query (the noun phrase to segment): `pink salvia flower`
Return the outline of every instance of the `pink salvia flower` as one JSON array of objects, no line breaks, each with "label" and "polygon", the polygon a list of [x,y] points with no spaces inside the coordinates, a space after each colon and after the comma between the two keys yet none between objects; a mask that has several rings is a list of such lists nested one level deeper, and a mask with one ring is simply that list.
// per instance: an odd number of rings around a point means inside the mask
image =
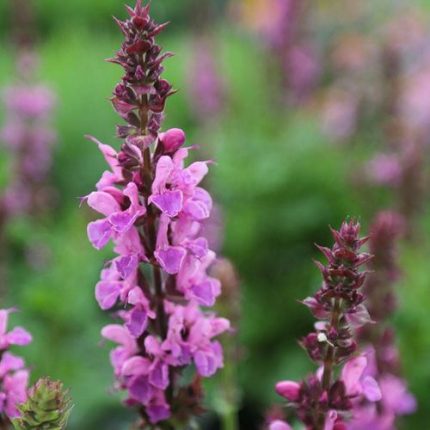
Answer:
[{"label": "pink salvia flower", "polygon": [[26,401],[27,397],[27,390],[30,372],[25,367],[24,360],[20,357],[16,356],[8,351],[9,347],[13,345],[25,346],[32,341],[31,335],[24,329],[20,327],[16,327],[8,332],[7,329],[8,321],[10,313],[14,311],[12,308],[7,310],[0,310],[0,411],[0,416],[3,415],[9,419],[19,416],[18,405]]},{"label": "pink salvia flower", "polygon": [[[200,411],[201,398],[200,377],[210,377],[224,364],[221,344],[215,339],[230,328],[230,322],[202,310],[199,305],[212,306],[220,292],[220,282],[206,273],[216,256],[202,233],[202,223],[209,218],[212,207],[212,198],[200,185],[208,170],[208,162],[185,163],[191,148],[184,147],[186,136],[182,130],[175,128],[160,133],[166,99],[174,92],[170,84],[161,77],[163,60],[170,55],[162,53],[154,38],[166,26],[157,24],[149,17],[149,8],[138,1],[134,9],[128,7],[129,19],[117,22],[125,37],[123,45],[111,61],[122,66],[125,72],[121,82],[115,88],[112,100],[113,107],[128,124],[117,126],[117,136],[123,140],[120,152],[90,137],[97,144],[109,167],[103,174],[94,191],[85,198],[89,206],[101,215],[100,219],[90,222],[87,229],[89,240],[96,249],[100,249],[112,242],[116,256],[105,266],[96,287],[96,299],[103,310],[115,310],[122,323],[109,325],[102,330],[102,336],[117,345],[110,355],[116,379],[115,387],[127,392],[126,404],[138,408],[142,426],[152,425],[161,421],[180,420],[185,424]],[[190,385],[181,385],[179,381],[183,369],[191,366],[195,368],[196,376]]]},{"label": "pink salvia flower", "polygon": [[[298,417],[307,429],[324,430],[345,430],[348,417],[355,406],[364,400],[375,402],[381,400],[381,390],[373,376],[365,373],[369,359],[364,355],[353,356],[357,346],[354,337],[353,329],[370,321],[370,317],[363,304],[365,298],[361,290],[367,274],[359,269],[370,259],[370,255],[359,251],[368,238],[359,238],[360,225],[354,221],[343,223],[339,231],[331,229],[335,243],[331,249],[318,246],[328,261],[327,265],[316,262],[323,278],[323,285],[314,295],[303,302],[319,320],[315,325],[315,331],[309,334],[301,340],[301,344],[313,361],[319,365],[319,370],[301,382],[281,381],[276,386],[277,393],[286,399],[295,409]],[[339,377],[334,370],[344,363]],[[284,423],[279,423],[281,430]]]}]

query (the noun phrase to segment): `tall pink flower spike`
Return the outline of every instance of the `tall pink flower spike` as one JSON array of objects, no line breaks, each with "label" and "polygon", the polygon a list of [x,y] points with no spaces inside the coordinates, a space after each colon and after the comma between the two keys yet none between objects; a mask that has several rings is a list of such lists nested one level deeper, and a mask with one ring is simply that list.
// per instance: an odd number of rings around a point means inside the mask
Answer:
[{"label": "tall pink flower spike", "polygon": [[[199,185],[208,172],[208,162],[185,163],[191,149],[184,146],[186,137],[182,129],[160,131],[166,99],[174,93],[170,84],[162,78],[163,62],[171,53],[162,54],[154,39],[167,25],[157,25],[149,16],[149,6],[143,6],[139,0],[134,9],[127,7],[129,18],[125,21],[116,20],[126,40],[111,61],[123,67],[125,73],[120,83],[115,87],[112,99],[113,107],[127,124],[117,126],[117,134],[123,141],[119,152],[93,138],[110,167],[97,184],[97,189],[86,197],[88,205],[103,217],[88,224],[88,238],[96,249],[104,248],[109,242],[113,243],[116,256],[106,264],[96,288],[96,297],[101,309],[114,311],[121,323],[106,326],[102,331],[103,337],[117,344],[110,356],[116,379],[115,387],[127,393],[126,405],[137,407],[141,418],[138,428],[155,428],[156,423],[164,422],[162,428],[173,429],[173,422],[188,422],[201,411],[200,377],[211,377],[223,364],[223,352],[217,336],[229,329],[229,321],[201,308],[213,306],[220,293],[220,282],[206,273],[215,258],[215,253],[209,249],[208,241],[201,233],[202,223],[209,218],[212,207],[211,195]],[[191,365],[195,368],[194,376],[189,384],[181,382],[183,371]]]}]

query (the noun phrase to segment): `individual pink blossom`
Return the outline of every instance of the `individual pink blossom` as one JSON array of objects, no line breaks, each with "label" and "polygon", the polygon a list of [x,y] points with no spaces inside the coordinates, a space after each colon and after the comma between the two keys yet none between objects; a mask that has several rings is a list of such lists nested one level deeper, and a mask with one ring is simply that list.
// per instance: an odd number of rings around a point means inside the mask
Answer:
[{"label": "individual pink blossom", "polygon": [[[367,396],[368,401],[356,402],[354,408],[353,419],[348,422],[347,430],[359,430],[369,426],[378,430],[390,430],[394,427],[397,417],[399,416],[413,413],[416,409],[416,400],[408,391],[406,383],[400,378],[392,374],[380,372],[377,366],[375,351],[373,347],[368,347],[365,355],[367,362],[361,377],[363,381],[369,378],[374,381],[377,379],[377,385],[378,389],[376,392],[372,387],[376,387],[373,382],[370,385],[366,382],[367,390],[370,386],[370,391],[371,397]],[[379,396],[373,396],[379,392]],[[374,403],[376,398],[378,403]]]},{"label": "individual pink blossom", "polygon": [[380,401],[381,397],[381,391],[375,379],[371,376],[365,374],[368,361],[365,355],[361,355],[348,361],[342,369],[341,378],[344,383],[347,394],[351,397],[356,397],[363,396],[368,400],[372,402]]}]

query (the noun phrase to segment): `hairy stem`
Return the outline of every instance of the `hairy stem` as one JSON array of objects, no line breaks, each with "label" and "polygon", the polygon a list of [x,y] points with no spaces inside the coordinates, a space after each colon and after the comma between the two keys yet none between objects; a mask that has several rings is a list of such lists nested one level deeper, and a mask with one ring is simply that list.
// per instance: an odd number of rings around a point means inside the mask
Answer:
[{"label": "hairy stem", "polygon": [[[324,363],[322,381],[322,387],[324,391],[328,391],[331,386],[333,372],[333,368],[335,363],[336,346],[329,344],[327,346],[325,360],[324,358]],[[336,298],[335,300],[331,318],[329,330],[333,329],[337,332],[339,325],[341,314],[341,303],[340,299]],[[315,430],[323,430],[325,423],[326,415],[325,417],[325,412],[319,412],[318,417],[318,421]]]}]

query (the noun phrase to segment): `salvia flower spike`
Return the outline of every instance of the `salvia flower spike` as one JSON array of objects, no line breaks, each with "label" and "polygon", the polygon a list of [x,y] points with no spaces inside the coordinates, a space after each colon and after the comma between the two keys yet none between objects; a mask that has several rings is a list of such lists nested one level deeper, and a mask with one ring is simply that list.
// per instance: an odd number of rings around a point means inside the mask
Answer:
[{"label": "salvia flower spike", "polygon": [[[208,171],[208,162],[195,162],[187,166],[185,162],[192,147],[184,147],[186,136],[180,128],[160,132],[166,99],[174,93],[169,82],[162,78],[163,62],[170,54],[164,54],[154,39],[166,26],[156,24],[149,15],[149,8],[138,1],[134,9],[128,6],[129,19],[117,22],[126,40],[111,61],[124,67],[124,76],[114,90],[112,101],[114,109],[125,122],[117,127],[117,136],[123,141],[119,152],[91,137],[102,153],[109,167],[96,186],[97,190],[86,197],[88,205],[103,216],[88,225],[88,236],[94,247],[99,250],[113,241],[115,257],[106,264],[96,288],[96,298],[102,310],[115,310],[120,323],[106,326],[102,331],[102,337],[118,344],[110,355],[116,379],[115,388],[127,391],[126,405],[136,408],[140,414],[138,428],[170,428],[188,424],[202,410],[200,378],[212,376],[223,364],[222,346],[215,338],[229,328],[229,322],[203,310],[201,306],[212,307],[220,293],[220,282],[206,273],[216,256],[203,234],[202,225],[209,217],[212,207],[211,195],[199,185]],[[186,383],[181,377],[184,369],[193,365],[197,371]]]},{"label": "salvia flower spike", "polygon": [[[365,272],[360,269],[371,257],[359,250],[368,238],[359,238],[360,224],[353,220],[342,224],[340,230],[331,229],[335,243],[332,248],[318,247],[329,262],[325,265],[317,262],[318,267],[322,274],[323,280],[322,286],[314,295],[303,302],[318,320],[315,325],[315,331],[303,338],[300,343],[310,357],[319,367],[318,371],[301,382],[283,381],[276,384],[276,391],[296,410],[298,417],[305,425],[307,429],[316,430],[344,429],[348,418],[353,410],[354,405],[365,398],[372,402],[378,401],[382,395],[375,380],[364,373],[367,365],[367,357],[362,354],[356,354],[357,345],[354,336],[354,329],[370,322],[370,317],[363,303],[365,298],[361,290],[365,279]],[[270,426],[271,430],[290,429],[289,425],[277,419]]]},{"label": "salvia flower spike", "polygon": [[58,381],[52,381],[46,378],[41,379],[29,390],[27,402],[19,406],[20,417],[12,421],[15,430],[63,430],[66,428],[68,419],[72,408],[72,402],[68,391],[64,389],[63,384]]},{"label": "salvia flower spike", "polygon": [[367,350],[368,364],[366,372],[377,380],[381,388],[382,398],[374,408],[365,400],[354,408],[354,418],[351,422],[349,430],[358,430],[362,428],[386,429],[395,427],[397,420],[400,416],[413,413],[416,409],[416,401],[414,397],[408,390],[406,382],[401,376],[400,355],[395,342],[395,333],[390,323],[390,319],[397,309],[396,284],[401,274],[398,262],[397,251],[399,239],[404,236],[407,231],[407,224],[402,216],[395,212],[383,211],[377,214],[370,228],[370,235],[369,248],[374,256],[370,266],[371,271],[364,287],[367,300],[367,305],[376,323],[361,328],[358,333],[360,341],[364,344]]}]

